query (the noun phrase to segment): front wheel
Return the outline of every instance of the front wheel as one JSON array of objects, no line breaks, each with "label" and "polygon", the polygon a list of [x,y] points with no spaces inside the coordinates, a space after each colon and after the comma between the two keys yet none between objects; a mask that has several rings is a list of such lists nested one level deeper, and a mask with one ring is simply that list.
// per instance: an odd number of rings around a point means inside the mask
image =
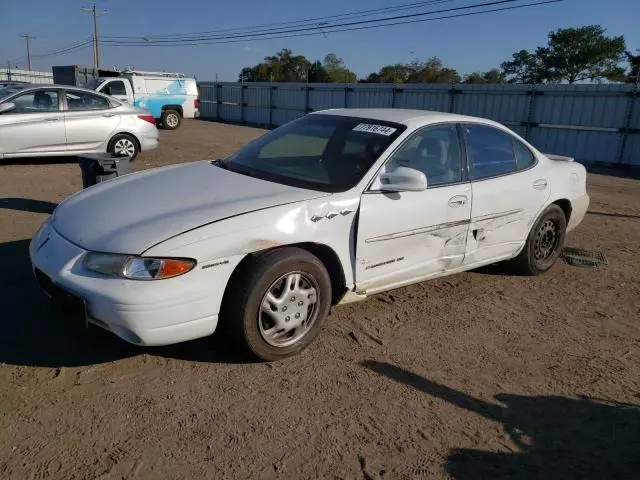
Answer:
[{"label": "front wheel", "polygon": [[564,245],[566,233],[566,218],[564,212],[556,205],[551,205],[542,213],[534,225],[529,234],[525,245],[522,251],[513,261],[514,266],[522,273],[528,275],[539,275],[545,272],[551,268],[559,256]]},{"label": "front wheel", "polygon": [[298,248],[285,248],[268,252],[258,257],[247,266],[241,279],[234,285],[226,301],[222,319],[228,332],[254,355],[263,360],[270,361],[278,360],[297,354],[309,345],[321,330],[327,319],[331,304],[331,284],[328,272],[318,258],[306,251]]}]

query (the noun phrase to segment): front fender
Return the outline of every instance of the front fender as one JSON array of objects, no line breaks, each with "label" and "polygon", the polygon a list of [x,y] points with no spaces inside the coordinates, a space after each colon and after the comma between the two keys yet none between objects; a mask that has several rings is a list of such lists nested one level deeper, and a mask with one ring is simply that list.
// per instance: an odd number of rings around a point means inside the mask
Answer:
[{"label": "front fender", "polygon": [[166,240],[144,252],[145,256],[187,257],[196,259],[200,268],[212,268],[236,266],[246,255],[273,248],[304,243],[313,243],[327,246],[335,252],[341,263],[347,288],[353,287],[355,260],[355,236],[359,196],[338,194],[330,197],[265,209],[243,214],[195,229]]}]

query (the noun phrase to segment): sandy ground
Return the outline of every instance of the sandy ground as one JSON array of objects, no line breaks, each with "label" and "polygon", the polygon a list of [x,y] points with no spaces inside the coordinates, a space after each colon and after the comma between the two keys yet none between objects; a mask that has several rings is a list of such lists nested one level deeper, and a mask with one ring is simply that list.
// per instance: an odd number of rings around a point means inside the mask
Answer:
[{"label": "sandy ground", "polygon": [[[273,364],[249,363],[215,337],[164,348],[136,348],[95,327],[88,330],[53,310],[32,279],[27,252],[28,240],[58,201],[81,188],[79,167],[68,161],[39,160],[35,162],[0,162],[0,306],[0,479],[138,479],[308,478],[359,479],[446,478],[464,479],[527,478],[640,478],[640,181],[605,175],[589,175],[590,210],[582,225],[568,237],[568,244],[604,252],[609,264],[600,270],[575,268],[559,262],[548,274],[537,278],[514,277],[501,267],[491,267],[382,294],[361,303],[334,309],[323,333],[302,355]],[[190,121],[177,131],[161,133],[161,148],[140,154],[134,169],[221,156],[262,132],[254,128]]]}]

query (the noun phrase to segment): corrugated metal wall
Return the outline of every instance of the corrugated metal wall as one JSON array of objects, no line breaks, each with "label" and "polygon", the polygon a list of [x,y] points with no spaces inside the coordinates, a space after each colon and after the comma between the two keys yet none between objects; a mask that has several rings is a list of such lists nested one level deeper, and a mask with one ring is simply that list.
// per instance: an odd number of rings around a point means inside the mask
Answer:
[{"label": "corrugated metal wall", "polygon": [[201,82],[200,87],[200,116],[205,119],[275,126],[280,125],[313,111],[335,108],[407,108],[442,111],[489,118],[501,122],[528,140],[542,151],[571,156],[583,162],[598,162],[640,165],[640,89],[631,85],[505,85],[359,84],[247,83],[249,84]]},{"label": "corrugated metal wall", "polygon": [[23,70],[16,69],[0,68],[0,81],[17,81],[41,84],[53,84],[53,74],[50,72],[46,72]]}]

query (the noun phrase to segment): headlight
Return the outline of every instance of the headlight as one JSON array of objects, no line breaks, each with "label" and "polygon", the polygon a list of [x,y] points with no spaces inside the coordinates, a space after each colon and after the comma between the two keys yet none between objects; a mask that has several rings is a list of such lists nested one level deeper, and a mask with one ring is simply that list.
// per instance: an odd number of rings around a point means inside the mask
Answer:
[{"label": "headlight", "polygon": [[157,258],[139,257],[135,256],[103,253],[88,253],[84,258],[84,265],[87,269],[104,275],[137,280],[151,280],[172,278],[188,272],[194,268],[197,263],[191,259]]}]

